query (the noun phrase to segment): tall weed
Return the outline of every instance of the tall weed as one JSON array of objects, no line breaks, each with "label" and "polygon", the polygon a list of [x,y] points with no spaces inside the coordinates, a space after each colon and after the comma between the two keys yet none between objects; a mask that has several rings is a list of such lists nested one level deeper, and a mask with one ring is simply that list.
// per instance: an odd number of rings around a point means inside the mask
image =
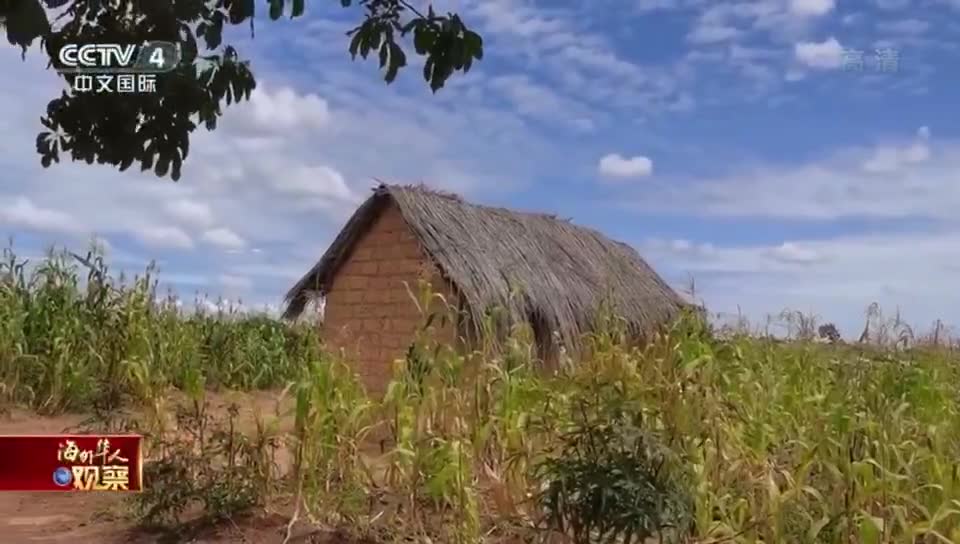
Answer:
[{"label": "tall weed", "polygon": [[303,361],[320,358],[321,344],[308,325],[290,325],[265,316],[237,313],[224,315],[183,309],[173,297],[158,297],[155,266],[150,266],[129,281],[122,275],[114,277],[96,247],[84,256],[52,249],[41,263],[30,263],[17,257],[12,248],[5,248],[0,261],[0,376],[4,401],[26,404],[44,413],[117,406],[127,401],[152,403],[170,387],[182,388],[188,376],[199,371],[209,388],[256,389],[282,386],[299,375]]}]

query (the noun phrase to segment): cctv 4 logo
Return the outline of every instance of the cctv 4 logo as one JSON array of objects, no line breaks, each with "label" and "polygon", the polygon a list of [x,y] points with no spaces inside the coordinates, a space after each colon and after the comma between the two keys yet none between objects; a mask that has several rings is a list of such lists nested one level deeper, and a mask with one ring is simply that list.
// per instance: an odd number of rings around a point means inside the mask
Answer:
[{"label": "cctv 4 logo", "polygon": [[175,44],[168,42],[149,42],[139,46],[139,54],[135,56],[138,46],[133,44],[117,44],[113,43],[93,44],[66,44],[58,51],[59,71],[74,72],[131,72],[135,71],[160,72],[171,70],[179,61],[178,49]]}]

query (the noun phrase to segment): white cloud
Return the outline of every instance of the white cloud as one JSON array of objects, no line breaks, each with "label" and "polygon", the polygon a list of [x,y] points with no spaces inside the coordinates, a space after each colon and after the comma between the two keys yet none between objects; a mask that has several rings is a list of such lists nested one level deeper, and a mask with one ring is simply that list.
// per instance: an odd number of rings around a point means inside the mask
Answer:
[{"label": "white cloud", "polygon": [[802,70],[795,68],[790,68],[784,75],[784,79],[789,82],[801,81],[805,79],[807,74]]},{"label": "white cloud", "polygon": [[678,0],[635,0],[633,5],[636,10],[641,13],[653,12],[653,11],[673,9],[677,7],[679,3]]},{"label": "white cloud", "polygon": [[181,229],[176,227],[162,226],[135,227],[133,234],[145,245],[152,248],[161,249],[190,249],[194,247],[193,241],[188,234]]},{"label": "white cloud", "polygon": [[181,222],[191,226],[202,227],[210,225],[214,220],[213,213],[209,205],[185,198],[179,198],[165,204],[165,208],[172,217]]},{"label": "white cloud", "polygon": [[825,0],[758,0],[741,2],[705,2],[699,5],[704,7],[697,24],[702,28],[717,27],[729,27],[737,29],[744,34],[764,33],[772,41],[778,44],[789,43],[809,35],[811,25],[816,16],[829,12],[832,8],[833,3]]},{"label": "white cloud", "polygon": [[930,27],[930,23],[919,19],[911,18],[892,21],[885,21],[877,23],[877,28],[882,32],[898,34],[915,35],[924,34]]},{"label": "white cloud", "polygon": [[958,221],[956,210],[960,208],[960,186],[957,182],[957,174],[960,170],[960,141],[934,142],[928,128],[921,128],[911,139],[885,142],[869,147],[843,149],[810,161],[791,164],[755,164],[740,166],[721,176],[689,180],[663,179],[644,185],[642,194],[630,201],[629,208],[654,209],[658,212],[692,213],[707,216],[782,218],[824,221],[845,218],[921,218],[940,221]]},{"label": "white cloud", "polygon": [[714,245],[710,243],[698,243],[685,239],[672,239],[666,240],[658,238],[649,238],[643,244],[644,248],[660,251],[666,251],[673,254],[689,256],[697,255],[702,256],[712,253],[715,249]]},{"label": "white cloud", "polygon": [[205,274],[185,272],[173,272],[162,270],[158,271],[163,283],[171,286],[175,285],[181,287],[187,286],[192,288],[205,287],[210,285],[210,278]]},{"label": "white cloud", "polygon": [[738,44],[732,44],[729,49],[729,57],[731,61],[749,61],[774,59],[780,56],[779,50],[754,47],[748,47]]},{"label": "white cloud", "polygon": [[113,251],[113,246],[107,238],[98,235],[94,235],[91,240],[92,245],[102,252],[108,254]]},{"label": "white cloud", "polygon": [[689,112],[696,108],[696,101],[689,93],[684,93],[679,96],[667,106],[667,110],[674,112]]},{"label": "white cloud", "polygon": [[227,249],[240,249],[246,246],[246,241],[230,229],[221,227],[205,231],[202,237],[205,242]]},{"label": "white cloud", "polygon": [[794,50],[796,59],[803,64],[812,68],[825,69],[832,69],[840,67],[843,59],[844,49],[836,38],[831,37],[822,42],[802,42],[795,44]]},{"label": "white cloud", "polygon": [[244,264],[232,266],[228,269],[228,274],[248,277],[267,278],[281,280],[283,283],[292,282],[299,279],[309,268],[313,266],[323,253],[324,247],[314,255],[310,255],[306,258],[298,259],[299,263],[280,263],[274,262],[267,264]]},{"label": "white cloud", "polygon": [[568,23],[559,17],[552,15],[547,12],[539,12],[534,7],[514,3],[509,0],[488,0],[481,2],[471,3],[465,8],[492,32],[501,33],[507,33],[526,38],[535,38],[568,30]]},{"label": "white cloud", "polygon": [[857,12],[844,15],[841,19],[841,24],[848,26],[852,26],[857,24],[862,21],[864,17],[862,13]]},{"label": "white cloud", "polygon": [[911,4],[911,0],[874,0],[876,4],[880,9],[891,10],[896,10],[905,8]]},{"label": "white cloud", "polygon": [[653,163],[651,159],[643,156],[636,156],[628,158],[616,153],[606,155],[599,160],[598,169],[601,175],[614,178],[628,178],[643,177],[651,175],[653,170]]},{"label": "white cloud", "polygon": [[740,34],[739,30],[731,26],[719,24],[698,24],[687,36],[688,41],[697,44],[706,44],[730,40],[736,37]]},{"label": "white cloud", "polygon": [[834,0],[790,0],[790,8],[793,13],[802,16],[821,16],[827,14],[835,8],[835,4]]},{"label": "white cloud", "polygon": [[282,87],[272,94],[260,83],[251,95],[250,104],[251,109],[250,118],[255,124],[257,128],[268,130],[281,131],[299,128],[313,129],[325,127],[329,124],[331,116],[327,102],[315,94],[300,94],[288,87]]},{"label": "white cloud", "polygon": [[[528,75],[504,75],[491,78],[487,85],[508,100],[519,114],[538,120],[553,123],[560,123],[588,130],[592,128],[592,124],[584,125],[582,121],[592,115],[588,107],[576,100],[564,96],[547,86],[534,82]],[[615,65],[615,59],[606,60],[606,66]],[[578,55],[586,55],[583,51],[579,50]],[[593,60],[598,63],[603,62],[598,59]],[[567,55],[574,55],[568,51]]]},{"label": "white cloud", "polygon": [[901,171],[904,166],[911,163],[916,163],[926,161],[930,156],[929,147],[922,143],[916,143],[904,148],[890,147],[885,147],[877,148],[872,155],[863,164],[863,169],[868,172],[875,173],[895,173]]},{"label": "white cloud", "polygon": [[637,75],[638,69],[637,65],[624,60],[613,52],[606,49],[581,43],[575,43],[566,46],[559,50],[558,55],[563,58],[573,61],[587,68],[617,76],[632,77]]},{"label": "white cloud", "polygon": [[[953,291],[957,269],[955,248],[960,244],[960,230],[935,230],[904,233],[849,236],[815,240],[791,240],[779,244],[712,247],[710,251],[688,250],[686,246],[655,241],[639,244],[637,249],[660,270],[669,271],[679,287],[691,277],[696,281],[698,298],[703,297],[711,312],[737,313],[739,309],[756,324],[761,324],[764,315],[775,314],[785,308],[819,314],[824,321],[834,321],[847,335],[859,333],[863,326],[864,309],[876,301],[891,314],[901,304],[908,321],[922,329],[940,317],[951,323],[960,321],[955,298],[947,295]],[[689,241],[688,246],[695,248],[699,245]]]},{"label": "white cloud", "polygon": [[[536,86],[522,85],[523,81],[511,81],[510,88],[497,90],[505,94],[512,93],[523,115],[542,121],[547,119],[538,111],[542,108],[533,98],[534,92],[554,103],[581,109],[590,106],[607,110],[661,111],[672,101],[678,92],[676,66],[638,62],[619,53],[610,33],[599,31],[581,5],[574,4],[546,6],[512,0],[451,0],[440,5],[457,10],[468,19],[473,27],[486,37],[487,43],[495,43],[508,65],[521,64],[523,73],[532,73],[533,65],[538,66]],[[656,0],[645,5],[623,6],[624,15],[641,15],[651,9],[669,9],[688,2],[661,2]],[[576,112],[567,116],[569,128],[581,132],[586,125],[581,120],[592,116]],[[553,109],[553,121],[564,118],[568,108]]]},{"label": "white cloud", "polygon": [[273,177],[270,182],[278,191],[296,196],[315,197],[339,200],[350,200],[355,198],[355,194],[348,186],[342,174],[334,168],[323,165],[317,166],[299,166],[295,169],[287,171]]},{"label": "white cloud", "polygon": [[215,302],[206,297],[198,298],[194,301],[195,308],[200,311],[213,314],[226,310],[228,302],[222,301]]},{"label": "white cloud", "polygon": [[10,225],[38,231],[65,234],[77,233],[80,228],[78,221],[66,213],[57,210],[38,207],[28,197],[16,197],[12,202],[0,206],[0,220]]},{"label": "white cloud", "polygon": [[792,242],[784,242],[783,244],[770,250],[770,254],[773,258],[783,262],[792,263],[812,263],[823,259],[815,250],[809,249]]},{"label": "white cloud", "polygon": [[218,279],[221,285],[228,288],[243,290],[247,290],[253,287],[253,281],[248,277],[226,274],[221,274]]},{"label": "white cloud", "polygon": [[929,127],[924,126],[917,130],[917,140],[911,144],[898,146],[882,146],[875,149],[871,156],[866,159],[863,164],[863,169],[868,172],[875,173],[894,173],[902,171],[905,166],[926,161],[930,158],[931,153],[928,142],[930,135]]}]

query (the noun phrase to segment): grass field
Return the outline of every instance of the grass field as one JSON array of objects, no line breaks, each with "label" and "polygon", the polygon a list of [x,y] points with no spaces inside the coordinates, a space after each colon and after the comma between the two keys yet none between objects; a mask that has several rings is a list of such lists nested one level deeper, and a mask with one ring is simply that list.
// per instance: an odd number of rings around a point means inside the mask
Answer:
[{"label": "grass field", "polygon": [[[465,358],[431,340],[428,317],[384,398],[372,398],[358,385],[348,363],[325,351],[311,324],[289,325],[264,316],[186,311],[158,294],[151,273],[121,281],[93,254],[88,268],[66,254],[28,270],[8,251],[0,268],[0,396],[5,406],[27,408],[40,414],[80,413],[91,416],[89,427],[137,429],[148,436],[147,492],[130,500],[128,513],[137,524],[183,527],[189,517],[216,522],[282,502],[295,517],[381,542],[409,537],[436,542],[644,542],[648,541],[801,543],[960,542],[960,357],[951,347],[924,345],[896,349],[864,344],[822,344],[805,339],[786,341],[736,334],[721,335],[693,317],[684,318],[641,350],[626,347],[618,319],[609,316],[586,341],[589,350],[578,361],[566,360],[556,375],[537,374],[529,331],[517,327],[501,348],[489,346]],[[211,410],[209,397],[225,389],[283,391],[279,410],[240,425],[236,409]]]}]

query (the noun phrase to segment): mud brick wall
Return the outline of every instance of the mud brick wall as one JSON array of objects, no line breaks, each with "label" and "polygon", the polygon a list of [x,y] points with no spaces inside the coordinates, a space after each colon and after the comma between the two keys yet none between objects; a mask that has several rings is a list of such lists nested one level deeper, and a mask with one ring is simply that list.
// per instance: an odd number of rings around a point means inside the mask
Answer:
[{"label": "mud brick wall", "polygon": [[[336,273],[326,297],[323,333],[328,346],[334,350],[344,349],[349,361],[354,364],[368,391],[374,394],[382,394],[391,378],[394,359],[403,357],[422,319],[404,284],[417,294],[418,280],[429,280],[434,291],[443,293],[453,305],[453,290],[423,250],[395,204],[391,204],[352,248],[351,253]],[[440,332],[444,341],[455,339],[454,328],[450,327]]]}]

